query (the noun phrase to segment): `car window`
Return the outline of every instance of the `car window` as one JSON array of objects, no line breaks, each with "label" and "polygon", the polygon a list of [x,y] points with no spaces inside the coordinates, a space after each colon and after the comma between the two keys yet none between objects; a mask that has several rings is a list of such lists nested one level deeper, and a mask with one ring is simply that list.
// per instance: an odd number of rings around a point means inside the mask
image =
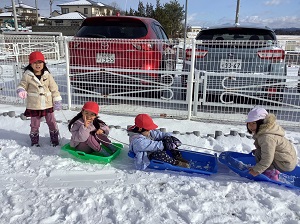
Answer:
[{"label": "car window", "polygon": [[156,35],[158,39],[163,39],[162,36],[161,32],[159,31],[161,30],[159,30],[157,25],[153,23],[152,26],[152,28]]},{"label": "car window", "polygon": [[164,30],[160,25],[154,23],[153,22],[152,27],[158,38],[159,39],[168,40],[168,36],[166,34]]},{"label": "car window", "polygon": [[76,35],[77,37],[81,37],[104,38],[117,38],[134,39],[143,37],[147,35],[147,30],[146,26],[143,22],[139,21],[107,21],[93,22],[89,21],[89,23],[87,23],[83,24],[81,28],[79,30]]},{"label": "car window", "polygon": [[168,40],[168,37],[164,30],[161,26],[158,26],[159,29],[162,34],[163,39]]},{"label": "car window", "polygon": [[232,27],[234,28],[229,28],[213,29],[203,30],[197,35],[196,40],[237,40],[241,41],[246,40],[276,40],[276,37],[274,33],[270,30],[263,29],[243,28],[238,28]]}]

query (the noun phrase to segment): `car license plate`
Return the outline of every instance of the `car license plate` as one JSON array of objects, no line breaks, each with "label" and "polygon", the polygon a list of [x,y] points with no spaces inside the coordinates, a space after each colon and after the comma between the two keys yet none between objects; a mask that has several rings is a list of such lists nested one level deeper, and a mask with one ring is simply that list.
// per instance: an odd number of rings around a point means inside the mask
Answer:
[{"label": "car license plate", "polygon": [[96,62],[99,63],[115,63],[115,54],[103,53],[97,53],[97,55]]},{"label": "car license plate", "polygon": [[220,68],[221,69],[241,69],[242,60],[231,60],[221,59]]}]

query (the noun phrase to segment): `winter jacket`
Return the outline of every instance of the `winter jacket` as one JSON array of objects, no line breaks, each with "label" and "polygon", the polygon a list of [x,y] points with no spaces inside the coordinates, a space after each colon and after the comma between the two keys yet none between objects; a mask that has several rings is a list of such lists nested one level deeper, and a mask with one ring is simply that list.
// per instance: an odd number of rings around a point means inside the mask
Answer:
[{"label": "winter jacket", "polygon": [[162,141],[161,140],[166,136],[170,136],[170,134],[169,133],[165,133],[158,130],[151,130],[150,132],[150,136],[146,137],[140,133],[133,133],[129,138],[130,145],[129,146],[129,150],[135,153],[135,165],[137,169],[142,170],[146,169],[147,167],[150,163],[150,161],[148,157],[148,153],[160,150],[160,151],[164,149],[164,146]]},{"label": "winter jacket", "polygon": [[27,69],[24,73],[19,85],[18,85],[17,89],[22,89],[26,91],[27,91],[27,103],[26,107],[27,109],[38,110],[44,110],[53,107],[53,102],[57,101],[61,101],[62,99],[58,90],[58,87],[52,75],[47,71],[45,71],[40,80],[30,71]]},{"label": "winter jacket", "polygon": [[297,164],[297,158],[296,151],[292,144],[289,140],[285,138],[285,132],[282,127],[277,124],[275,115],[269,113],[264,120],[264,123],[260,127],[258,132],[253,136],[254,140],[254,144],[256,147],[255,155],[257,164],[253,168],[253,170],[259,173],[262,173],[272,165],[281,172],[294,170]]},{"label": "winter jacket", "polygon": [[[72,136],[71,137],[70,146],[75,148],[79,143],[87,141],[90,135],[90,132],[96,130],[95,126],[91,123],[88,127],[85,127],[84,124],[83,118],[81,118],[76,121],[73,124],[70,131],[71,131]],[[102,129],[107,136],[109,133],[109,129],[106,125],[100,124],[100,129]]]}]

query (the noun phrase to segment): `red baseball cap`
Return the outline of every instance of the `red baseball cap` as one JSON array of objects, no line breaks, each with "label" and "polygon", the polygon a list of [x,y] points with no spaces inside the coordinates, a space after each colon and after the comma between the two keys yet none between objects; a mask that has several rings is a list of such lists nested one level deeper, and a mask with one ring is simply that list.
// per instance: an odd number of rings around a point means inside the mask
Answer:
[{"label": "red baseball cap", "polygon": [[32,52],[29,56],[29,64],[35,63],[37,61],[41,61],[45,62],[45,59],[43,54],[39,51],[36,51]]},{"label": "red baseball cap", "polygon": [[135,127],[144,128],[142,129],[149,130],[153,130],[157,128],[158,127],[153,121],[151,117],[147,114],[140,114],[135,117],[135,125],[129,129],[133,129]]},{"label": "red baseball cap", "polygon": [[96,102],[90,101],[89,101],[85,103],[82,109],[82,110],[86,110],[96,114],[96,116],[99,112],[99,106]]}]

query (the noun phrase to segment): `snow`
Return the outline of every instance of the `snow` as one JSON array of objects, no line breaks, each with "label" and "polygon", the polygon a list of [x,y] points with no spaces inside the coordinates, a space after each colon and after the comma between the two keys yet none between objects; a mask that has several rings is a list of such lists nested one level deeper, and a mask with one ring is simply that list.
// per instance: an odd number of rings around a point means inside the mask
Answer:
[{"label": "snow", "polygon": [[64,14],[49,18],[49,20],[81,20],[86,18],[85,16],[78,12],[72,12]]},{"label": "snow", "polygon": [[[177,224],[188,223],[288,223],[293,224],[300,223],[300,203],[299,190],[286,188],[278,185],[262,182],[256,182],[240,177],[219,163],[218,173],[211,176],[152,170],[140,171],[135,169],[132,159],[127,156],[128,146],[128,137],[125,129],[128,125],[133,124],[134,117],[100,114],[100,118],[109,125],[113,125],[110,134],[114,142],[118,141],[124,144],[124,149],[119,156],[109,164],[103,164],[80,162],[58,148],[49,146],[49,136],[47,125],[43,122],[40,129],[40,148],[29,147],[29,140],[30,120],[23,120],[18,117],[26,108],[0,104],[0,113],[11,111],[15,111],[16,117],[0,115],[0,204],[0,223],[38,223],[42,224],[59,223],[156,223]],[[238,126],[181,120],[154,118],[159,127],[171,132],[176,130],[183,134],[175,134],[183,143],[183,148],[212,154],[230,150],[240,152],[249,152],[253,147],[253,139],[239,136],[225,135],[215,139],[206,135],[213,134],[218,130],[228,135],[232,131],[240,133],[247,133],[244,125]],[[61,136],[61,145],[69,143],[70,133],[67,128],[67,120],[75,116],[78,112],[65,110],[55,112]],[[286,131],[286,135],[295,145],[299,156],[300,144],[300,136],[298,132]],[[200,137],[185,132],[200,131]]]},{"label": "snow", "polygon": [[57,5],[58,6],[71,6],[86,5],[92,5],[105,6],[104,4],[100,2],[101,3],[93,2],[93,3],[89,1],[85,0],[78,0],[76,1],[68,2]]}]

